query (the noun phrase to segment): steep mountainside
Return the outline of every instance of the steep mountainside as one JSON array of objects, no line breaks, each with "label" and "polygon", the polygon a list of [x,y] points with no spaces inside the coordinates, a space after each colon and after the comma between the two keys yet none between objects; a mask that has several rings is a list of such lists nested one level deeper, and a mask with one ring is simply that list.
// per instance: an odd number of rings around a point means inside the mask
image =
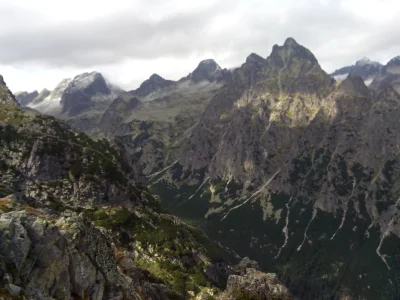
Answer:
[{"label": "steep mountainside", "polygon": [[383,65],[377,62],[369,60],[369,59],[364,57],[364,58],[356,62],[355,65],[349,66],[344,67],[337,70],[330,75],[337,80],[342,80],[346,78],[350,74],[357,75],[361,77],[364,81],[368,87],[376,77],[381,74],[381,69]]},{"label": "steep mountainside", "polygon": [[245,267],[254,267],[255,263],[244,259],[235,270],[229,265],[238,259],[235,253],[221,247],[198,230],[164,211],[158,199],[151,195],[145,186],[146,182],[136,164],[120,142],[116,140],[111,144],[105,140],[93,140],[50,117],[22,110],[0,76],[0,299],[189,299],[197,295],[207,300],[225,286],[229,274],[238,274],[229,277],[228,293],[235,291],[229,299],[237,299],[236,291],[245,296],[256,292],[242,282],[255,280],[255,272],[264,278],[265,288],[257,287],[257,291],[269,299],[291,299],[288,290],[278,282],[273,274],[265,274],[253,270],[246,276]]},{"label": "steep mountainside", "polygon": [[112,109],[103,116],[111,126],[93,133],[102,136],[118,136],[144,167],[150,181],[149,187],[152,192],[163,195],[162,200],[169,209],[183,218],[193,220],[214,239],[231,248],[243,256],[247,255],[259,261],[263,267],[275,270],[292,291],[302,299],[398,299],[400,286],[398,252],[400,244],[399,209],[400,168],[398,158],[400,97],[392,85],[381,84],[370,90],[365,84],[365,78],[353,74],[338,83],[323,71],[312,53],[289,37],[282,46],[274,46],[271,55],[266,59],[252,53],[243,65],[231,73],[227,72],[222,81],[203,80],[206,90],[199,90],[199,83],[182,81],[157,91],[158,97],[141,98],[131,94],[115,102]]}]

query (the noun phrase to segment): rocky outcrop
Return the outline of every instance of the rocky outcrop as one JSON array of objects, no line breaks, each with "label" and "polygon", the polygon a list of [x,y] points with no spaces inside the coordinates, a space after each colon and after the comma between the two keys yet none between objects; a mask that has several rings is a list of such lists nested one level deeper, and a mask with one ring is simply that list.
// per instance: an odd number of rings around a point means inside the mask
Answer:
[{"label": "rocky outcrop", "polygon": [[[136,272],[130,272],[129,276],[124,275],[119,269],[111,242],[106,236],[97,229],[83,216],[70,211],[64,213],[60,216],[50,215],[41,209],[30,206],[18,199],[21,210],[0,213],[0,260],[0,275],[4,289],[14,296],[24,296],[33,299],[68,299],[85,298],[98,300],[113,298],[143,299],[143,297],[155,299],[169,299],[167,293],[173,292],[162,284],[142,283],[143,271],[136,267]],[[17,204],[12,197],[2,198],[2,203],[8,202],[7,209],[16,209],[10,207]]]},{"label": "rocky outcrop", "polygon": [[293,299],[287,288],[281,283],[279,281],[276,274],[268,273],[267,274],[252,268],[246,268],[246,274],[241,276],[235,275],[230,275],[228,279],[227,288],[223,294],[217,297],[217,299],[224,300],[256,299],[263,300],[275,299],[280,300],[289,300]]},{"label": "rocky outcrop", "polygon": [[237,274],[241,276],[243,276],[247,273],[247,269],[254,269],[260,271],[260,268],[258,262],[255,261],[250,259],[247,257],[245,257],[236,265],[234,269]]}]

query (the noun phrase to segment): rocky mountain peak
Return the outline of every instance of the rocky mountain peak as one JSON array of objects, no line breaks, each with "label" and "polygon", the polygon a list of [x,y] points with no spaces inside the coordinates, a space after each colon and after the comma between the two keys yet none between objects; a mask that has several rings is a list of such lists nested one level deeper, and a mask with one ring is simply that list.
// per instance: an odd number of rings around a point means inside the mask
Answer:
[{"label": "rocky mountain peak", "polygon": [[318,64],[317,60],[310,50],[299,44],[292,38],[287,38],[283,46],[274,45],[270,57],[269,56],[270,61],[282,66],[287,65],[288,62],[293,59],[306,60],[314,64]]},{"label": "rocky mountain peak", "polygon": [[284,47],[298,47],[300,46],[296,41],[294,38],[290,37],[289,37],[285,40],[284,45]]},{"label": "rocky mountain peak", "polygon": [[149,78],[150,81],[155,82],[161,82],[166,80],[159,75],[157,74],[152,74]]},{"label": "rocky mountain peak", "polygon": [[87,73],[83,73],[76,76],[74,78],[71,82],[69,87],[68,88],[73,91],[76,90],[80,90],[88,88],[92,88],[93,92],[107,93],[105,94],[110,93],[110,91],[104,78],[102,74],[94,71],[94,72]]},{"label": "rocky mountain peak", "polygon": [[17,102],[14,96],[8,88],[3,78],[4,77],[0,75],[0,104],[10,104],[17,105]]},{"label": "rocky mountain peak", "polygon": [[175,82],[173,81],[164,79],[164,78],[157,74],[153,74],[145,81],[141,84],[139,88],[132,92],[137,96],[140,97],[144,97],[158,90],[169,86],[173,84]]},{"label": "rocky mountain peak", "polygon": [[201,61],[198,66],[193,72],[193,73],[189,75],[189,78],[195,82],[199,82],[205,80],[212,82],[215,81],[220,81],[223,77],[223,71],[219,65],[212,59],[207,59],[202,61]]},{"label": "rocky mountain peak", "polygon": [[363,58],[357,61],[355,65],[360,67],[363,66],[381,66],[381,64],[380,63],[375,61],[371,61],[369,58],[365,57],[363,57]]},{"label": "rocky mountain peak", "polygon": [[370,91],[366,85],[365,85],[364,81],[360,76],[353,74],[349,74],[347,78],[340,84],[339,89],[341,91],[345,93],[350,93],[366,97],[370,97]]},{"label": "rocky mountain peak", "polygon": [[62,94],[61,103],[62,108],[61,113],[71,116],[77,115],[89,110],[90,109],[105,109],[118,95],[120,89],[107,82],[101,73],[97,72],[91,72],[89,73],[83,73],[76,76],[74,78],[68,85]]},{"label": "rocky mountain peak", "polygon": [[265,61],[265,59],[259,55],[254,53],[251,53],[246,59],[246,64],[254,64],[258,65],[264,63]]},{"label": "rocky mountain peak", "polygon": [[397,56],[393,58],[387,63],[387,66],[400,66],[400,56]]},{"label": "rocky mountain peak", "polygon": [[274,45],[272,51],[271,55],[267,58],[266,65],[263,72],[268,78],[266,81],[270,90],[281,94],[284,93],[293,93],[297,92],[304,93],[310,93],[327,92],[334,83],[322,69],[312,52],[303,46],[298,44],[293,38],[288,38],[285,42],[283,46]]}]

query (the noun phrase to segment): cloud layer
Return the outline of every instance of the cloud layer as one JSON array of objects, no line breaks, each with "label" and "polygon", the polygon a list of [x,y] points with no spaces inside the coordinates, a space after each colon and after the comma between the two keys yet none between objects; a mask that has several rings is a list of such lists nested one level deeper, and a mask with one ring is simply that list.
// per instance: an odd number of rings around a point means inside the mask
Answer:
[{"label": "cloud layer", "polygon": [[240,65],[250,53],[255,52],[266,57],[274,44],[282,44],[286,37],[291,36],[312,51],[325,69],[329,72],[344,65],[351,64],[357,59],[366,56],[384,63],[392,57],[400,54],[400,21],[397,17],[400,13],[400,2],[396,0],[273,0],[203,0],[196,4],[181,0],[117,0],[109,1],[79,0],[61,1],[39,0],[1,0],[0,5],[0,72],[14,91],[46,88],[53,88],[56,83],[65,77],[71,77],[83,71],[96,70],[104,73],[112,81],[126,88],[133,88],[154,72],[168,78],[177,79],[192,71],[200,59],[212,57],[223,67],[229,68]]}]

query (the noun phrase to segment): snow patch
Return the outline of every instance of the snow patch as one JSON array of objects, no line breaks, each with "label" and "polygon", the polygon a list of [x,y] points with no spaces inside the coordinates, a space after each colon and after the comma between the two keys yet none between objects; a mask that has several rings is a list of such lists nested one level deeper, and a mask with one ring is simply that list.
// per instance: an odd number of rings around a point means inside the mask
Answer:
[{"label": "snow patch", "polygon": [[312,222],[315,218],[317,214],[317,208],[315,204],[314,206],[312,216],[312,217],[309,222],[306,228],[304,233],[304,237],[302,242],[298,248],[297,247],[297,251],[300,251],[307,238],[307,232]]},{"label": "snow patch", "polygon": [[331,238],[330,240],[333,240],[336,235],[343,226],[345,221],[348,209],[348,206],[350,201],[353,196],[356,184],[356,178],[353,178],[353,182],[351,195],[347,201],[345,210],[344,210],[340,226],[338,228]]},{"label": "snow patch", "polygon": [[289,206],[291,202],[292,198],[292,196],[286,204],[287,211],[286,220],[285,226],[282,231],[284,233],[285,239],[284,243],[280,248],[275,258],[278,258],[282,250],[287,244],[289,237],[289,230],[288,226],[289,224],[290,208]]},{"label": "snow patch", "polygon": [[147,176],[147,177],[151,179],[155,177],[165,171],[169,169],[177,163],[179,162],[179,159],[177,160],[170,165],[166,167],[160,171]]},{"label": "snow patch", "polygon": [[210,179],[210,177],[207,177],[204,181],[192,195],[186,200],[182,202],[178,205],[178,207],[182,205],[192,199],[199,191]]},{"label": "snow patch", "polygon": [[391,232],[395,217],[397,216],[396,211],[397,213],[397,208],[400,202],[400,197],[396,202],[395,207],[395,211],[388,226],[388,227],[381,237],[380,242],[376,250],[377,255],[380,257],[390,271],[391,269],[386,259],[386,255],[380,253],[381,247],[385,238],[391,233]]}]

